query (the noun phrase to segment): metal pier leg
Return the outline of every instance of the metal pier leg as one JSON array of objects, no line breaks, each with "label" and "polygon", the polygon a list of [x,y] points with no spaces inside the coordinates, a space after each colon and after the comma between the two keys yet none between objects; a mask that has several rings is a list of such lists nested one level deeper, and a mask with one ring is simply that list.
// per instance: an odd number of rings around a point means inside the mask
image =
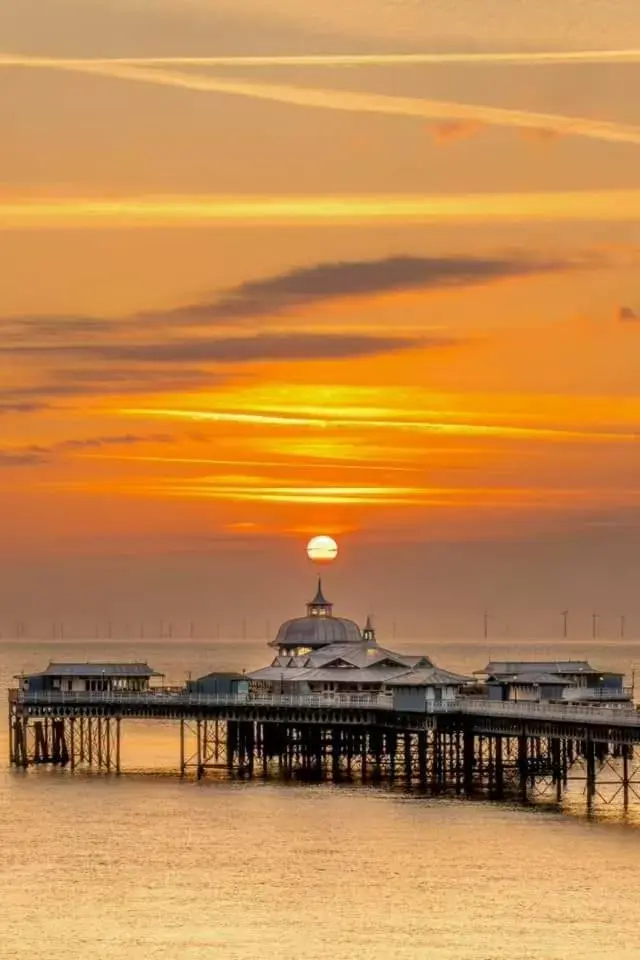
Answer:
[{"label": "metal pier leg", "polygon": [[456,794],[460,796],[463,786],[463,781],[461,759],[462,755],[461,746],[461,732],[459,728],[457,728],[454,733],[454,770]]},{"label": "metal pier leg", "polygon": [[111,718],[107,718],[106,723],[106,765],[107,771],[110,771],[112,763],[111,750],[112,746],[111,741],[111,730],[112,722]]},{"label": "metal pier leg", "polygon": [[[439,791],[439,783],[438,779],[439,771],[439,759],[441,751],[441,739],[442,735],[438,729],[433,728],[431,738],[431,791],[436,795]],[[424,751],[420,733],[418,738],[419,746],[419,778],[421,786],[426,786],[427,772],[427,753],[428,745],[426,733],[425,732]]]},{"label": "metal pier leg", "polygon": [[79,719],[79,735],[80,741],[79,756],[79,760],[80,764],[83,764],[85,760],[85,730],[84,717],[81,716]]},{"label": "metal pier leg", "polygon": [[410,732],[404,732],[404,759],[405,779],[408,786],[411,784],[412,778],[412,737]]},{"label": "metal pier leg", "polygon": [[596,777],[595,754],[595,745],[588,733],[585,747],[587,770],[587,804],[589,809],[592,804],[593,798],[596,792]]},{"label": "metal pier leg", "polygon": [[102,719],[98,717],[97,722],[97,738],[98,756],[97,758],[98,768],[101,769],[103,765],[103,738]]},{"label": "metal pier leg", "polygon": [[70,751],[70,762],[71,770],[75,769],[76,758],[75,739],[75,717],[70,717],[69,722]]},{"label": "metal pier leg", "polygon": [[518,737],[518,764],[521,798],[525,802],[527,798],[528,761],[528,739],[525,733]]},{"label": "metal pier leg", "polygon": [[253,777],[253,772],[255,753],[255,727],[253,721],[249,721],[246,728],[246,733],[247,755],[249,776]]},{"label": "metal pier leg", "polygon": [[202,725],[202,759],[203,773],[211,756],[211,723],[213,722],[203,718]]},{"label": "metal pier leg", "polygon": [[397,733],[395,730],[387,731],[386,738],[386,749],[389,759],[389,778],[392,783],[395,780],[396,768],[397,742]]},{"label": "metal pier leg", "polygon": [[378,781],[382,778],[382,764],[383,742],[383,737],[382,730],[378,727],[374,727],[371,732],[371,742],[374,759],[374,766],[373,775],[375,780]]},{"label": "metal pier leg", "polygon": [[361,773],[362,781],[365,782],[367,778],[367,760],[368,742],[366,730],[359,733],[360,739],[361,763]]},{"label": "metal pier leg", "polygon": [[345,728],[346,746],[347,770],[347,776],[350,780],[352,773],[353,745],[353,732],[352,728]]},{"label": "metal pier leg", "polygon": [[271,750],[271,728],[264,723],[258,724],[259,738],[259,751],[261,755],[262,763],[262,774],[265,779],[268,775],[268,767]]},{"label": "metal pier leg", "polygon": [[495,739],[495,762],[494,777],[495,795],[498,800],[502,799],[504,792],[504,776],[503,753],[503,739],[502,735],[497,735]]},{"label": "metal pier leg", "polygon": [[489,792],[495,789],[495,738],[490,736],[486,739],[488,751],[488,765],[487,763],[488,776]]},{"label": "metal pier leg", "polygon": [[22,740],[22,719],[15,716],[13,727],[14,750],[15,764],[18,766],[22,765],[22,752],[21,748]]},{"label": "metal pier leg", "polygon": [[66,766],[69,762],[70,758],[67,733],[67,721],[63,719],[59,721],[60,739],[60,761],[61,765]]},{"label": "metal pier leg", "polygon": [[[421,789],[426,789],[427,783],[427,762],[428,742],[426,730],[419,730],[418,735],[418,759],[419,781]],[[432,743],[432,770],[436,770],[436,762],[435,764],[437,738],[439,735],[437,730],[434,729]]]},{"label": "metal pier leg", "polygon": [[184,778],[185,772],[185,722],[183,717],[180,720],[180,776]]},{"label": "metal pier leg", "polygon": [[281,776],[283,773],[285,762],[286,737],[284,736],[285,730],[284,725],[278,721],[274,726],[274,744],[277,751],[278,771]]},{"label": "metal pier leg", "polygon": [[37,719],[34,723],[34,763],[42,762],[46,756],[46,749],[43,742],[44,741],[43,722]]},{"label": "metal pier leg", "polygon": [[93,722],[90,716],[87,721],[87,749],[88,763],[90,767],[93,766]]},{"label": "metal pier leg", "polygon": [[457,791],[458,780],[457,771],[457,752],[458,738],[457,731],[451,729],[449,735],[449,763],[448,772],[449,782],[451,786],[456,786]]},{"label": "metal pier leg", "polygon": [[201,726],[202,722],[200,718],[198,718],[196,724],[197,748],[197,780],[201,779],[202,775],[202,731]]},{"label": "metal pier leg", "polygon": [[332,768],[332,778],[333,782],[337,782],[340,778],[340,762],[341,740],[341,731],[339,727],[333,726],[331,732],[331,746]]},{"label": "metal pier leg", "polygon": [[535,738],[529,738],[529,744],[528,748],[529,752],[529,760],[534,762],[529,762],[530,772],[530,787],[533,789],[536,783],[535,778],[537,766],[535,759],[536,756],[535,751]]},{"label": "metal pier leg", "polygon": [[58,719],[56,719],[52,721],[52,763],[58,765],[62,763],[62,744],[64,737],[60,727],[65,722]]},{"label": "metal pier leg", "polygon": [[623,766],[623,803],[625,812],[628,808],[629,802],[629,748],[627,744],[624,744],[622,748]]},{"label": "metal pier leg", "polygon": [[562,745],[560,739],[555,737],[550,740],[549,745],[551,755],[552,771],[552,777],[556,790],[556,802],[560,803],[562,799],[562,788],[563,784],[562,765]]},{"label": "metal pier leg", "polygon": [[29,722],[26,716],[23,721],[23,766],[26,768],[29,764]]},{"label": "metal pier leg", "polygon": [[220,759],[220,721],[217,717],[215,721],[214,734],[214,760],[217,764]]},{"label": "metal pier leg", "polygon": [[474,757],[475,739],[474,734],[468,720],[465,719],[465,724],[463,734],[463,771],[464,791],[469,797],[473,792],[473,778],[475,755]]},{"label": "metal pier leg", "polygon": [[239,747],[239,725],[238,721],[232,720],[227,720],[227,766],[230,771],[233,769],[236,753],[238,753]]},{"label": "metal pier leg", "polygon": [[10,765],[15,765],[15,754],[14,731],[14,720],[10,707],[8,719],[9,741],[9,759]]},{"label": "metal pier leg", "polygon": [[116,721],[116,773],[120,775],[121,769],[121,718],[117,716]]}]

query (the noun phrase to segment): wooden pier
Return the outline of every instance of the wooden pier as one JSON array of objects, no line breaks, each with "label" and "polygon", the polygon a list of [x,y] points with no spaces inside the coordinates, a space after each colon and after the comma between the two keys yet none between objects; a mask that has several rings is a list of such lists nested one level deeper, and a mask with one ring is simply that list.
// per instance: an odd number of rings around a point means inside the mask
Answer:
[{"label": "wooden pier", "polygon": [[452,702],[430,705],[424,712],[394,710],[388,697],[360,696],[333,698],[277,696],[218,696],[157,691],[138,693],[95,692],[71,693],[31,693],[9,690],[9,753],[11,765],[21,768],[44,764],[121,773],[121,740],[127,719],[175,721],[177,732],[176,766],[181,776],[204,777],[209,770],[222,769],[244,777],[277,775],[287,778],[400,782],[432,794],[451,794],[527,801],[540,797],[561,803],[570,784],[579,782],[588,809],[596,802],[629,804],[640,801],[640,767],[634,763],[634,747],[640,743],[640,715],[633,707],[581,706],[568,704],[492,702],[461,697]]}]

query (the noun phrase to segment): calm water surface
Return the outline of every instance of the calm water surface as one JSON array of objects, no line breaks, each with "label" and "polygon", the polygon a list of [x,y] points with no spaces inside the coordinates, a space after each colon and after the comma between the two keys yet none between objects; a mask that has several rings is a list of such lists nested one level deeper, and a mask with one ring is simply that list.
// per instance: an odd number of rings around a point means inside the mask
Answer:
[{"label": "calm water surface", "polygon": [[[217,781],[181,782],[167,772],[177,761],[177,731],[170,725],[124,724],[124,761],[130,772],[120,778],[46,770],[16,772],[6,769],[6,719],[2,728],[3,765],[0,769],[0,955],[3,960],[201,960],[205,958],[337,960],[341,958],[467,960],[598,958],[640,958],[640,808],[624,820],[611,810],[590,821],[573,808],[563,814],[476,802],[421,799],[382,789]],[[176,680],[207,669],[258,665],[266,661],[263,643],[232,644],[160,643],[100,645],[100,657],[128,659],[141,656]],[[96,657],[89,644],[0,644],[1,686],[16,670],[41,666],[50,659]],[[636,645],[566,645],[553,650],[555,656],[588,656],[599,665],[631,669]],[[487,652],[475,642],[429,646],[436,661],[452,669],[469,670],[482,666]],[[492,656],[549,656],[551,651],[541,646],[492,646]],[[132,772],[142,767],[160,770],[152,775]]]}]

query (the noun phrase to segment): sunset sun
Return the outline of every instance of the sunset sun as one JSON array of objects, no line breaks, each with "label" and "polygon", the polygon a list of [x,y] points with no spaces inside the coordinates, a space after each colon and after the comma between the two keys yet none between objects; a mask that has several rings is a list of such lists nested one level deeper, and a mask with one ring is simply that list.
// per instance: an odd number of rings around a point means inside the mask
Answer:
[{"label": "sunset sun", "polygon": [[330,563],[336,559],[338,552],[338,546],[336,542],[332,537],[324,535],[320,535],[312,538],[307,545],[307,556],[315,563],[323,564]]}]

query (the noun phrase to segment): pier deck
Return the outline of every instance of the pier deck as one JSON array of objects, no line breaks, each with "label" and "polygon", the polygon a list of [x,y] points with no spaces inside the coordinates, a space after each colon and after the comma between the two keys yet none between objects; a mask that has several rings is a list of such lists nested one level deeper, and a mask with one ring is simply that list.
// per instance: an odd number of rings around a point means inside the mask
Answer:
[{"label": "pier deck", "polygon": [[316,778],[400,779],[435,793],[449,791],[466,795],[482,793],[497,799],[515,795],[524,800],[540,794],[561,801],[570,780],[581,780],[588,807],[598,798],[610,803],[619,797],[624,805],[640,800],[640,771],[633,763],[634,746],[640,743],[640,715],[632,705],[517,702],[499,702],[461,697],[451,701],[425,704],[424,711],[397,711],[390,696],[345,695],[329,698],[305,696],[210,695],[160,690],[145,692],[30,692],[12,689],[9,693],[10,762],[20,768],[43,763],[74,767],[87,766],[120,773],[122,723],[132,719],[176,721],[179,726],[179,772],[202,777],[208,769],[222,767],[248,776],[273,772]]}]

